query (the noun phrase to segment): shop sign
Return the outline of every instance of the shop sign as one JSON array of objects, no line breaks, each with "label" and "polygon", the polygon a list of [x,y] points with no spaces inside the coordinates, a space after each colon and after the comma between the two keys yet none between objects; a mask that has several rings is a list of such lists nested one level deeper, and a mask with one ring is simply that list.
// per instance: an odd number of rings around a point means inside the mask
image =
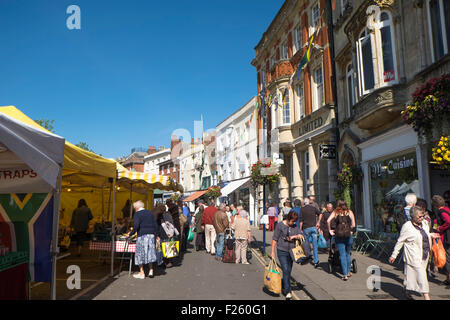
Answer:
[{"label": "shop sign", "polygon": [[394,175],[405,169],[412,168],[416,168],[416,159],[415,154],[409,154],[411,155],[406,155],[394,158],[381,161],[374,162],[371,164],[372,172],[373,176],[380,176],[384,174],[390,175]]},{"label": "shop sign", "polygon": [[319,128],[320,127],[324,124],[323,118],[321,117],[319,117],[307,123],[299,128],[299,136],[301,136]]},{"label": "shop sign", "polygon": [[336,146],[334,145],[322,144],[319,146],[320,154],[320,159],[328,160],[335,159],[336,159]]}]

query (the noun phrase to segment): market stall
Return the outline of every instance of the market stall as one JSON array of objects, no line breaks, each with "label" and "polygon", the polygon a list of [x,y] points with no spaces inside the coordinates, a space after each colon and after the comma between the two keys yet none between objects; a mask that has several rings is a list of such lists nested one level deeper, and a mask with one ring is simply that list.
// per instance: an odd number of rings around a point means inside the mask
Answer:
[{"label": "market stall", "polygon": [[51,282],[52,292],[55,293],[57,241],[58,211],[60,196],[60,191],[65,139],[24,122],[10,115],[18,110],[13,107],[2,107],[0,111],[0,231],[0,300],[7,299],[27,299],[26,280],[34,281]]},{"label": "market stall", "polygon": [[[89,187],[99,189],[113,188],[115,183],[116,171],[116,161],[107,159],[88,151],[82,149],[66,141],[63,144],[63,165],[59,182],[62,189],[60,195],[63,202],[70,191],[68,190],[84,187]],[[0,114],[7,116],[26,126],[28,131],[33,130],[37,130],[40,136],[56,136],[40,126],[14,106],[0,107]],[[52,270],[53,274],[52,279],[35,277],[31,276],[30,280],[34,282],[49,282],[51,279],[51,298],[56,299],[56,293],[54,277],[54,273],[56,269],[56,256],[58,241],[52,241],[53,246],[51,251],[55,257],[52,262],[53,266]],[[39,194],[34,193],[30,195],[27,193],[23,199],[19,197],[17,201],[19,209],[24,202],[34,203],[30,200],[49,202],[49,199],[39,200]],[[51,167],[47,166],[45,161],[37,157],[31,160],[36,160],[37,165],[41,165],[41,169],[45,174],[52,172]],[[58,239],[58,225],[59,215],[57,214],[56,225],[53,225],[54,229],[53,239]],[[71,218],[71,212],[66,211],[65,215],[69,217],[61,220],[64,223]],[[101,193],[96,193],[100,196],[92,203],[102,203]],[[58,204],[54,206],[55,212],[58,213],[59,205],[59,196],[58,199]],[[103,213],[96,211],[93,216],[97,218]],[[11,195],[13,189],[6,188]],[[51,148],[51,144],[43,146],[46,148]],[[26,229],[26,226],[16,228]],[[48,251],[49,246],[47,246],[47,254],[51,254]],[[30,157],[34,153],[28,153]],[[31,208],[37,208],[34,204]],[[86,196],[88,192],[81,195]],[[114,202],[111,206],[114,207]]]}]

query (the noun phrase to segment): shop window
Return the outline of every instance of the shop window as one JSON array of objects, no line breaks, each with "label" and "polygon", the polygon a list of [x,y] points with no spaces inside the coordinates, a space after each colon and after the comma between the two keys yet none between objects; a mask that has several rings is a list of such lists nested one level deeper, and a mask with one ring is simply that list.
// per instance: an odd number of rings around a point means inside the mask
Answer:
[{"label": "shop window", "polygon": [[432,59],[433,62],[440,60],[443,56],[449,52],[448,47],[450,43],[450,1],[446,0],[428,0],[427,3],[428,27],[429,31],[430,43]]},{"label": "shop window", "polygon": [[304,87],[303,83],[296,85],[296,91],[298,102],[298,111],[299,119],[297,120],[301,120],[305,115],[305,108],[304,91]]},{"label": "shop window", "polygon": [[346,76],[347,96],[347,117],[351,117],[351,110],[353,106],[355,103],[355,98],[354,77],[354,72],[351,62],[347,67],[346,72]]},{"label": "shop window", "polygon": [[411,152],[395,156],[395,155],[369,162],[370,193],[372,198],[371,206],[372,210],[372,219],[374,228],[373,232],[377,234],[381,232],[392,233],[399,233],[400,227],[397,220],[399,215],[403,210],[405,205],[405,196],[409,193],[413,193],[419,198],[421,197],[417,165],[416,152]]}]

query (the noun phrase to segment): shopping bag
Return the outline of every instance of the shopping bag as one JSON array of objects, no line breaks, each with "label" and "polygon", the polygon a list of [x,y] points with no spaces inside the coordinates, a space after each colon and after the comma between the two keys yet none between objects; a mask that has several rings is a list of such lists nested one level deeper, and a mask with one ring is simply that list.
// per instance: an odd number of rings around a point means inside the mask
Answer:
[{"label": "shopping bag", "polygon": [[273,257],[271,261],[269,264],[265,269],[264,278],[264,285],[266,289],[275,294],[279,294],[281,293],[282,285],[282,271],[277,265]]},{"label": "shopping bag", "polygon": [[296,247],[290,250],[290,254],[292,258],[296,263],[299,263],[303,260],[301,259],[306,257],[306,255],[302,246],[299,241],[296,241]]},{"label": "shopping bag", "polygon": [[320,249],[324,249],[327,248],[327,242],[322,234],[319,234],[318,242],[318,246]]},{"label": "shopping bag", "polygon": [[191,228],[190,227],[188,233],[187,237],[187,241],[190,242],[194,239],[194,234]]},{"label": "shopping bag", "polygon": [[179,241],[165,241],[167,242],[162,242],[162,248],[163,256],[166,258],[173,258],[178,256],[179,252]]},{"label": "shopping bag", "polygon": [[445,266],[446,262],[446,253],[442,243],[442,241],[438,241],[441,239],[434,239],[433,242],[432,248],[432,252],[434,260],[434,265],[438,268],[442,268]]}]

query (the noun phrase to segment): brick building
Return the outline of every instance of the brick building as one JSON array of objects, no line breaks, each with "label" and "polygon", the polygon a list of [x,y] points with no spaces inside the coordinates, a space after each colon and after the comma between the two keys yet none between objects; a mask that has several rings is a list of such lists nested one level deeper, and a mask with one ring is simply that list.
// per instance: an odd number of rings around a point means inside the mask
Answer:
[{"label": "brick building", "polygon": [[[257,90],[259,95],[265,87],[266,109],[265,122],[263,116],[264,110],[260,109],[258,120],[258,129],[259,159],[263,156],[265,147],[267,156],[281,163],[281,179],[279,185],[269,191],[271,200],[281,203],[285,200],[299,198],[314,194],[317,201],[334,200],[333,194],[336,187],[335,179],[337,167],[334,160],[321,160],[319,154],[320,144],[335,145],[335,119],[332,89],[332,69],[327,27],[324,16],[325,0],[286,0],[255,48],[256,55],[252,63],[257,72]],[[308,47],[308,41],[313,34],[314,38],[309,62],[303,70],[296,70]],[[267,142],[267,148],[263,145],[265,135]]]}]

